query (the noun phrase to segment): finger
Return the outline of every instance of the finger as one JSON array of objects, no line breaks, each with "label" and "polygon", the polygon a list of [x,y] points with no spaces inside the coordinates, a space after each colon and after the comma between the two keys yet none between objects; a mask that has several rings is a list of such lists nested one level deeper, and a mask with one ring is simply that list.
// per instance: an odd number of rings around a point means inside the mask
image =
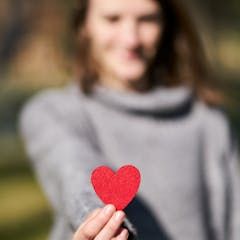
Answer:
[{"label": "finger", "polygon": [[109,240],[113,238],[116,234],[122,223],[125,217],[125,213],[122,211],[116,211],[111,218],[98,235],[97,234],[96,240]]},{"label": "finger", "polygon": [[119,235],[124,228],[121,226],[120,226],[114,236],[115,237]]},{"label": "finger", "polygon": [[78,232],[76,239],[73,240],[87,240],[95,238],[104,226],[109,220],[112,216],[115,211],[115,207],[113,205],[109,204],[110,205],[107,205],[97,213],[95,217],[91,218],[86,224],[84,222],[83,226],[80,226],[80,230]]},{"label": "finger", "polygon": [[75,234],[76,235],[78,235],[79,231],[81,231],[82,228],[90,221],[100,212],[102,208],[98,208],[96,209],[89,214],[84,221],[80,226]]},{"label": "finger", "polygon": [[74,239],[72,239],[75,240],[76,238],[76,240],[80,239],[79,240],[83,239],[81,237],[81,232],[85,225],[88,223],[98,215],[103,209],[104,208],[98,208],[94,210],[85,218],[84,222],[83,222],[75,233],[74,235]]},{"label": "finger", "polygon": [[90,221],[96,216],[97,216],[97,215],[102,209],[103,208],[98,208],[94,210],[86,217],[85,221],[84,219],[84,224],[83,222],[82,226],[86,224]]},{"label": "finger", "polygon": [[129,234],[128,230],[123,228],[122,230],[121,228],[121,230],[117,236],[111,239],[112,240],[127,240],[129,235]]}]

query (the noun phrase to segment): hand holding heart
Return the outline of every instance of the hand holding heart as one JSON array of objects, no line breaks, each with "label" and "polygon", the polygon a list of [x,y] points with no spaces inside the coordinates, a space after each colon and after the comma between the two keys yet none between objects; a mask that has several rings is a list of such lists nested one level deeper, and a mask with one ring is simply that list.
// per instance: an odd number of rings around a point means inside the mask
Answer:
[{"label": "hand holding heart", "polygon": [[127,229],[121,228],[121,224],[122,224],[126,214],[122,211],[130,202],[134,197],[139,187],[140,181],[140,173],[136,167],[129,165],[121,167],[115,174],[112,170],[105,166],[98,167],[92,172],[91,181],[95,191],[102,201],[107,204],[104,208],[100,209],[95,209],[86,219],[81,225],[75,234],[73,240],[87,240],[91,239],[100,240],[126,240],[129,234]]},{"label": "hand holding heart", "polygon": [[73,240],[109,240],[127,240],[129,234],[127,230],[128,229],[121,228],[121,225],[125,217],[125,213],[122,211],[116,211],[115,207],[113,205],[109,204],[104,207],[105,208],[99,209],[95,209],[86,219],[81,225],[78,229],[73,238]]}]

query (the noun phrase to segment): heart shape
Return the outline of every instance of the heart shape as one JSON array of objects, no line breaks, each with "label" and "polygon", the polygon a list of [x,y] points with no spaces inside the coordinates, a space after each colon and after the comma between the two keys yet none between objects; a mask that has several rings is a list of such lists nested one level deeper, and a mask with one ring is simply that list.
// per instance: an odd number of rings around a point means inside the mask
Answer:
[{"label": "heart shape", "polygon": [[140,184],[141,176],[139,170],[135,167],[131,165],[125,165],[118,169],[116,173],[106,166],[102,166],[98,167],[92,172],[91,179],[92,184],[94,189],[96,193],[102,201],[106,204],[113,204],[117,210],[123,210],[132,200],[136,194],[138,190]]}]

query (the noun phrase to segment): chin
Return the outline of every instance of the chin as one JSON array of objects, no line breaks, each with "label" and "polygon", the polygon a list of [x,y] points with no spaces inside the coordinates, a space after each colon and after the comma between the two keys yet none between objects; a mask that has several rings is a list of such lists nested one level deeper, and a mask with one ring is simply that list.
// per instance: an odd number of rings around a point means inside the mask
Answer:
[{"label": "chin", "polygon": [[123,82],[127,82],[131,83],[138,82],[141,78],[142,80],[143,74],[130,74],[132,75],[128,74],[119,74],[118,77],[119,80],[120,78]]},{"label": "chin", "polygon": [[129,71],[127,68],[127,70],[116,73],[117,76],[124,81],[131,82],[136,82],[143,78],[143,75],[144,77],[146,71],[142,69],[137,71],[133,71],[129,69]]}]

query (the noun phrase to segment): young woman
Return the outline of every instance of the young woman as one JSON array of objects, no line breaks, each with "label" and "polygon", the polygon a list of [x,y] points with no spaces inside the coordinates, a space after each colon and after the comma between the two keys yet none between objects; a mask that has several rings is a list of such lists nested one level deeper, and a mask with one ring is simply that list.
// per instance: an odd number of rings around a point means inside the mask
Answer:
[{"label": "young woman", "polygon": [[[199,240],[236,240],[240,238],[239,177],[237,171],[237,157],[236,144],[231,134],[228,121],[225,116],[219,109],[219,94],[211,88],[211,84],[207,76],[204,55],[195,30],[187,13],[177,0],[78,0],[78,7],[74,16],[74,25],[77,47],[76,76],[71,83],[62,89],[45,90],[33,98],[23,109],[20,119],[20,130],[26,144],[26,148],[37,172],[39,178],[55,210],[55,222],[51,236],[51,240],[63,240],[70,239],[79,240],[92,239],[101,240],[138,238],[142,240],[168,239]],[[116,170],[124,164],[133,164],[141,171],[142,181],[138,195],[124,211],[116,211],[113,205],[104,206],[95,194],[90,182],[91,171],[101,165],[106,165]]]}]

